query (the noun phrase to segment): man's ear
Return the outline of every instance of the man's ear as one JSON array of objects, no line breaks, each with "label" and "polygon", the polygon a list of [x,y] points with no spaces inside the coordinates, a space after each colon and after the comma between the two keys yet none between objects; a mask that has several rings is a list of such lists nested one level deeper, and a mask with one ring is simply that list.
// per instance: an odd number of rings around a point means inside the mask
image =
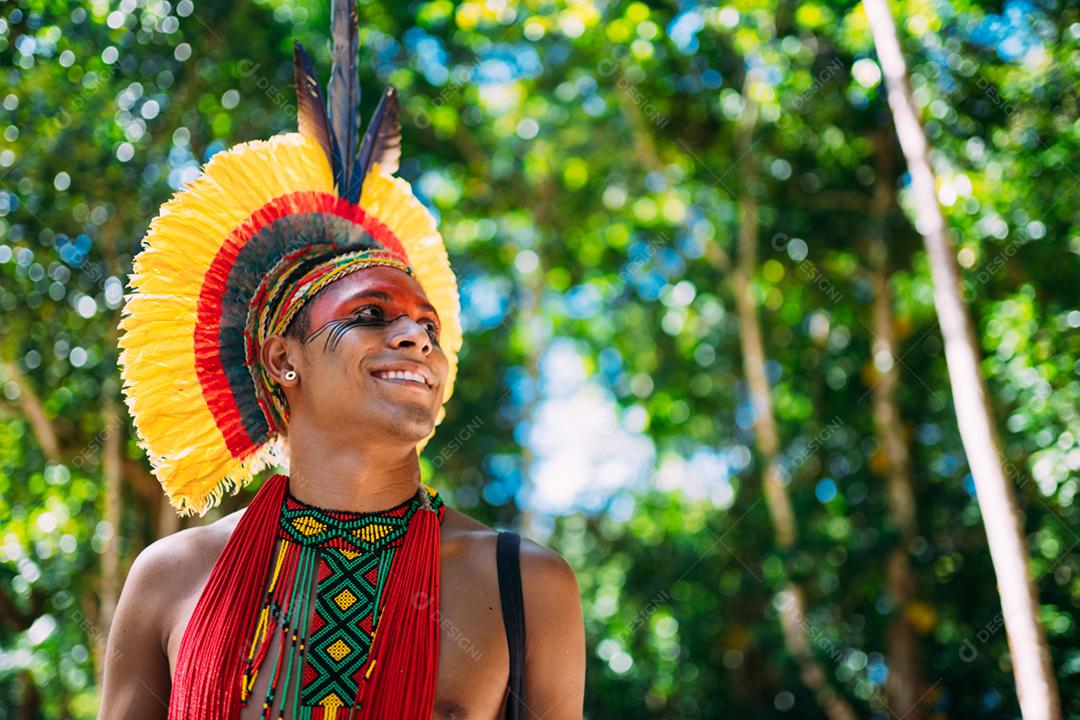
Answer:
[{"label": "man's ear", "polygon": [[[263,344],[261,354],[261,361],[268,374],[272,377],[275,382],[284,388],[295,386],[299,381],[300,368],[299,363],[300,351],[295,340],[279,335],[270,335]],[[286,378],[286,372],[292,370],[296,375],[291,380]]]}]

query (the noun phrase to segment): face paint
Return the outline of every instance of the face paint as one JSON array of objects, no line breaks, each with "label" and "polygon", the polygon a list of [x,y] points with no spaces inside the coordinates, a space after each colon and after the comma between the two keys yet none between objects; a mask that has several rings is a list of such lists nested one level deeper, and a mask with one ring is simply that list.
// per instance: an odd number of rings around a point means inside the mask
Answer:
[{"label": "face paint", "polygon": [[[364,286],[349,293],[348,283],[342,286],[347,293],[341,300],[333,296],[325,298],[325,302],[312,308],[312,321],[329,317],[319,328],[304,339],[303,343],[307,345],[325,332],[324,350],[333,352],[347,331],[355,327],[386,328],[403,316],[413,315],[417,322],[426,328],[433,345],[438,346],[440,327],[436,311],[421,294],[410,292],[408,286],[411,277],[381,268],[370,268],[361,280]],[[399,308],[406,311],[394,314]],[[349,313],[342,318],[341,313]]]},{"label": "face paint", "polygon": [[[304,344],[308,344],[318,336],[328,331],[324,346],[324,350],[331,352],[335,350],[343,335],[350,329],[354,327],[386,327],[407,314],[403,313],[392,319],[385,319],[383,310],[379,305],[369,304],[360,307],[349,317],[329,321],[316,331],[303,340]],[[427,325],[429,335],[435,345],[439,345],[437,324],[431,319],[422,321]]]}]

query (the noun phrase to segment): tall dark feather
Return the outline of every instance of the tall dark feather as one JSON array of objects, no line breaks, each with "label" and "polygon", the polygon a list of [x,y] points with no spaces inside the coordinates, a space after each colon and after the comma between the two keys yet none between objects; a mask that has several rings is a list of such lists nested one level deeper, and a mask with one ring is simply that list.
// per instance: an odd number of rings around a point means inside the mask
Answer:
[{"label": "tall dark feather", "polygon": [[294,59],[297,96],[297,110],[298,130],[303,135],[317,140],[322,148],[332,169],[335,179],[340,174],[342,164],[336,141],[330,131],[324,102],[318,80],[311,59],[299,41],[294,41]]},{"label": "tall dark feather", "polygon": [[349,187],[349,200],[354,203],[359,201],[363,183],[373,163],[378,162],[383,169],[390,173],[398,171],[401,152],[401,127],[399,121],[400,108],[396,89],[390,85],[383,95],[369,123],[355,160]]},{"label": "tall dark feather", "polygon": [[336,177],[339,196],[346,197],[350,185],[350,178],[359,130],[358,116],[360,99],[359,79],[356,65],[358,52],[357,11],[356,0],[333,0],[331,10],[331,20],[333,44],[331,76],[329,84],[329,117],[332,133],[336,140],[342,161],[340,178]]}]

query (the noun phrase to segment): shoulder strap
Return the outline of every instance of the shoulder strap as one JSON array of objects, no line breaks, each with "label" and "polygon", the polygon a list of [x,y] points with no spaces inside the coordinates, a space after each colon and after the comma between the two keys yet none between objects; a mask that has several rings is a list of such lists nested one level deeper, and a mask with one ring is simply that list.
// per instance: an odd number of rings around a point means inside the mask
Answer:
[{"label": "shoulder strap", "polygon": [[520,570],[520,534],[508,531],[499,531],[497,539],[497,565],[500,597],[509,650],[509,697],[507,703],[506,720],[525,720],[524,675],[525,647],[525,622]]}]

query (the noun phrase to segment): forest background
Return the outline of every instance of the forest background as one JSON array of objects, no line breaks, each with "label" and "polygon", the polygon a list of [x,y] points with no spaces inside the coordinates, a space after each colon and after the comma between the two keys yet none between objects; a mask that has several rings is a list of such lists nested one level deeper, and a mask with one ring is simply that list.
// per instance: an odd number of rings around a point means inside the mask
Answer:
[{"label": "forest background", "polygon": [[[1057,0],[801,2],[419,0],[361,4],[360,64],[365,117],[387,82],[403,95],[404,176],[438,217],[460,285],[466,335],[456,393],[423,459],[424,477],[455,507],[496,527],[517,529],[563,553],[579,575],[588,637],[588,718],[1080,718],[1080,485],[1080,262],[1080,8]],[[155,539],[246,505],[248,490],[200,520],[175,517],[137,444],[120,392],[115,335],[131,258],[158,206],[228,145],[296,129],[291,50],[294,37],[310,48],[324,83],[330,70],[326,3],[283,0],[221,2],[15,0],[0,9],[0,718],[95,718],[104,641],[128,566]]]}]

